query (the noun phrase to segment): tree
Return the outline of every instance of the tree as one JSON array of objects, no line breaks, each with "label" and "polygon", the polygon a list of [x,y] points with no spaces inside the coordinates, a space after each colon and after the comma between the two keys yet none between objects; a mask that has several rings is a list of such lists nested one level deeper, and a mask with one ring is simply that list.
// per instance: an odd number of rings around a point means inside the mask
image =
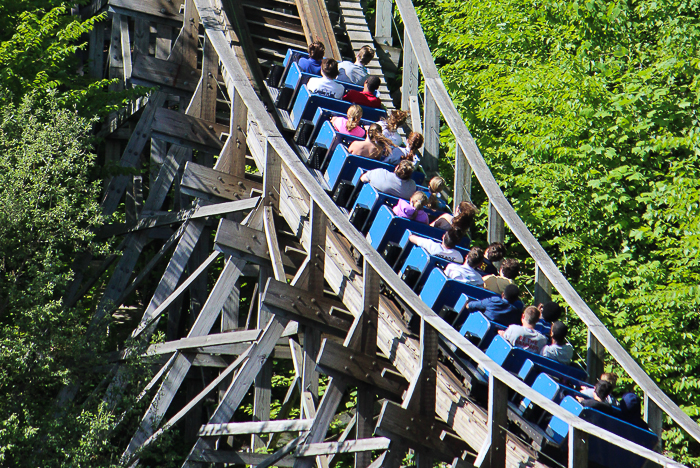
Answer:
[{"label": "tree", "polygon": [[[504,0],[497,2],[421,0],[419,14],[445,84],[507,197],[577,290],[642,366],[689,415],[697,417],[700,407],[698,347],[700,343],[697,314],[700,295],[698,288],[698,149],[698,51],[697,4],[662,1],[612,2],[593,0],[545,4],[529,0]],[[674,455],[685,463],[700,463],[698,448],[673,429],[664,434]]]}]

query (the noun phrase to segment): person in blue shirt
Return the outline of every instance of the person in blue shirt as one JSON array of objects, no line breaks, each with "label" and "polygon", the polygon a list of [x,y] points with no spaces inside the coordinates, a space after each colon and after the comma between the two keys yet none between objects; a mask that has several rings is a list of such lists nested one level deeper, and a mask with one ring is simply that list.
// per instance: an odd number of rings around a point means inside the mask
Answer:
[{"label": "person in blue shirt", "polygon": [[520,323],[524,304],[519,299],[519,289],[517,285],[512,284],[507,286],[501,296],[490,297],[479,301],[470,301],[465,307],[467,311],[481,311],[491,321],[507,326]]},{"label": "person in blue shirt", "polygon": [[301,71],[307,73],[318,75],[322,74],[321,73],[322,60],[325,52],[325,47],[323,43],[319,41],[315,41],[308,46],[309,58],[302,58],[298,61],[298,65]]}]

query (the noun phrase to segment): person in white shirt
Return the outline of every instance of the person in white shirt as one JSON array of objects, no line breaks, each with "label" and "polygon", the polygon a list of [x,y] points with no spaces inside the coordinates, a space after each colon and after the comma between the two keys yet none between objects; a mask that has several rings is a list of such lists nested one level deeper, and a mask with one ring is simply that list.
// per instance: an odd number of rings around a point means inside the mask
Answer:
[{"label": "person in white shirt", "polygon": [[409,115],[408,111],[397,110],[399,109],[393,109],[388,114],[388,118],[381,118],[378,123],[382,128],[383,134],[393,142],[396,146],[400,146],[403,144],[403,140],[397,131],[398,128],[405,123]]},{"label": "person in white shirt", "polygon": [[555,360],[563,364],[570,364],[573,356],[573,348],[566,340],[568,329],[566,325],[560,321],[556,321],[551,325],[550,335],[552,339],[552,344],[544,347],[541,352],[542,356]]},{"label": "person in white shirt", "polygon": [[369,73],[367,66],[375,56],[375,52],[370,46],[366,45],[361,48],[357,53],[355,62],[343,61],[338,65],[339,71],[338,80],[353,83],[362,86]]},{"label": "person in white shirt", "polygon": [[312,93],[334,98],[339,100],[343,97],[345,90],[342,84],[335,82],[334,80],[338,75],[338,65],[335,60],[331,58],[323,59],[321,67],[321,77],[316,77],[308,79],[307,87],[310,93]]},{"label": "person in white shirt", "polygon": [[442,242],[436,241],[413,234],[409,235],[409,242],[425,249],[430,255],[444,258],[453,262],[463,263],[463,257],[461,253],[454,248],[461,238],[461,233],[455,230],[449,230],[443,235]]},{"label": "person in white shirt", "polygon": [[540,317],[540,311],[534,306],[529,306],[524,311],[521,318],[522,325],[511,325],[504,331],[500,329],[498,333],[509,342],[512,346],[530,351],[534,353],[539,354],[547,342],[546,337],[534,329]]},{"label": "person in white shirt", "polygon": [[444,272],[447,277],[471,285],[481,287],[483,286],[483,280],[481,275],[477,270],[483,262],[483,250],[478,247],[473,247],[468,253],[465,261],[462,265],[454,264],[447,265]]}]

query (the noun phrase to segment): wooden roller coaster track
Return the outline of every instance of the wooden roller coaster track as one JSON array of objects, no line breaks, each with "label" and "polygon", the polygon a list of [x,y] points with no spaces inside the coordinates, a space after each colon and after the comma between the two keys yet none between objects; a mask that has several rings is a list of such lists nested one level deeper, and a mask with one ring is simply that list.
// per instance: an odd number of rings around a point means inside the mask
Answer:
[{"label": "wooden roller coaster track", "polygon": [[[420,467],[442,462],[457,466],[552,466],[539,447],[506,430],[515,416],[508,408],[508,393],[516,392],[569,425],[568,467],[588,466],[588,438],[594,435],[661,466],[680,466],[676,462],[573,416],[502,369],[425,305],[357,231],[318,183],[318,176],[302,162],[282,133],[262,76],[273,63],[279,63],[288,47],[303,49],[308,41],[320,37],[334,57],[353,54],[368,30],[358,2],[311,0],[193,0],[97,0],[80,12],[85,17],[107,10],[110,16],[90,33],[89,63],[92,76],[120,78],[122,88],[137,84],[154,87],[148,96],[112,116],[102,127],[104,161],[135,168],[146,161],[149,169],[144,176],[113,176],[104,191],[103,212],[108,215],[124,209],[126,222],[104,226],[102,237],[123,236],[120,255],[101,259],[84,254],[75,260],[75,279],[64,301],[73,304],[110,272],[89,331],[94,340],[104,337],[108,317],[155,271],[163,271],[130,337],[147,342],[164,318],[167,341],[147,348],[143,353],[163,357],[163,364],[139,397],[151,401],[122,457],[122,463],[135,467],[141,452],[177,424],[192,447],[182,466],[206,463],[241,464],[257,466],[329,466],[339,453],[355,453],[355,467],[399,466],[409,448],[415,452]],[[425,135],[423,166],[429,174],[437,171],[441,118],[457,139],[454,204],[469,199],[473,174],[489,198],[488,241],[503,240],[506,225],[536,262],[536,298],[550,296],[553,287],[588,328],[588,372],[599,376],[606,351],[644,391],[645,417],[653,431],[660,435],[664,414],[699,442],[700,428],[665,395],[621,346],[576,293],[504,197],[442,83],[410,0],[394,1],[404,26],[401,107],[413,110],[413,125]],[[461,351],[488,373],[487,405],[479,405],[454,368],[439,359],[441,342]],[[272,358],[291,360],[295,375],[274,421],[271,417]],[[104,398],[114,408],[124,396],[124,357],[143,350],[132,344],[113,357],[116,365]],[[377,0],[376,43],[391,55],[392,0]],[[348,392],[356,389],[357,396],[345,429],[336,439],[326,440],[328,430]],[[251,388],[254,402],[251,420],[231,421]],[[249,312],[240,311],[243,278],[255,286]],[[79,381],[61,390],[60,401],[72,400],[80,393]],[[404,311],[419,317],[420,333],[413,333],[403,320]],[[215,397],[216,407],[204,412],[202,402]],[[319,372],[330,377],[320,396]],[[217,278],[211,283],[207,276],[222,264]],[[288,418],[294,406],[299,407],[299,419]],[[351,249],[363,258],[357,267]],[[282,432],[294,434],[280,443]],[[391,295],[380,293],[380,281]],[[211,369],[198,375],[193,368]],[[381,97],[389,103],[388,88]]]}]

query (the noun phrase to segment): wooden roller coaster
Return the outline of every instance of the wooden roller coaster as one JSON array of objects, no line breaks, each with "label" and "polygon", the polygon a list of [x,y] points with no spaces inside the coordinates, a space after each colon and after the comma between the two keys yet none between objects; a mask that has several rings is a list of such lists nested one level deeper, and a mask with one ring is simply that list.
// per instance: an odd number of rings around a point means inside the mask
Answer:
[{"label": "wooden roller coaster", "polygon": [[[103,259],[84,254],[75,260],[75,279],[64,301],[70,305],[104,281],[89,333],[97,340],[104,336],[110,315],[149,277],[163,271],[128,342],[116,356],[104,401],[115,408],[125,393],[123,360],[158,330],[165,330],[166,342],[149,346],[143,353],[162,357],[162,366],[138,398],[151,401],[121,459],[125,466],[137,466],[141,452],[176,425],[193,445],[182,466],[206,463],[266,466],[330,466],[344,453],[354,453],[356,467],[399,466],[410,449],[421,468],[444,462],[453,466],[589,466],[589,443],[596,437],[653,465],[680,466],[675,461],[577,417],[504,370],[421,301],[350,222],[325,191],[322,174],[304,164],[285,127],[285,113],[275,110],[274,92],[263,80],[272,65],[281,63],[288,48],[305,50],[307,42],[320,38],[333,58],[350,57],[364,44],[376,44],[380,59],[369,66],[373,74],[402,73],[401,108],[412,110],[412,126],[425,135],[422,165],[427,175],[437,172],[441,120],[456,137],[454,203],[469,200],[474,175],[489,198],[488,241],[502,240],[507,226],[536,264],[536,300],[543,300],[554,288],[588,328],[588,376],[599,376],[607,352],[644,391],[644,416],[652,431],[660,436],[664,416],[700,442],[700,428],[664,394],[614,338],[574,290],[505,199],[443,85],[410,0],[377,0],[373,38],[359,0],[122,0],[96,0],[79,13],[84,17],[109,12],[90,35],[88,68],[93,76],[119,78],[121,88],[137,85],[152,87],[150,94],[110,117],[100,130],[105,164],[148,168],[143,176],[115,175],[105,188],[102,206],[106,215],[124,211],[124,222],[105,226],[101,237],[121,236],[120,255]],[[543,452],[544,431],[515,412],[508,397],[519,394],[569,427],[563,458],[556,462]],[[294,378],[271,421],[273,359],[292,361]],[[464,376],[463,359],[479,367],[488,380],[480,396]],[[251,390],[254,402],[251,419],[233,421],[233,416]],[[403,23],[402,51],[391,42],[394,7]],[[346,415],[342,432],[328,439],[328,428],[341,412]],[[60,401],[76,398],[79,382],[62,389]],[[387,108],[394,104],[384,81],[379,93]],[[249,311],[241,310],[241,297],[253,288]],[[404,319],[412,315],[420,330],[411,329]],[[214,408],[202,409],[202,403],[213,400]],[[300,417],[289,418],[295,407]]]}]

